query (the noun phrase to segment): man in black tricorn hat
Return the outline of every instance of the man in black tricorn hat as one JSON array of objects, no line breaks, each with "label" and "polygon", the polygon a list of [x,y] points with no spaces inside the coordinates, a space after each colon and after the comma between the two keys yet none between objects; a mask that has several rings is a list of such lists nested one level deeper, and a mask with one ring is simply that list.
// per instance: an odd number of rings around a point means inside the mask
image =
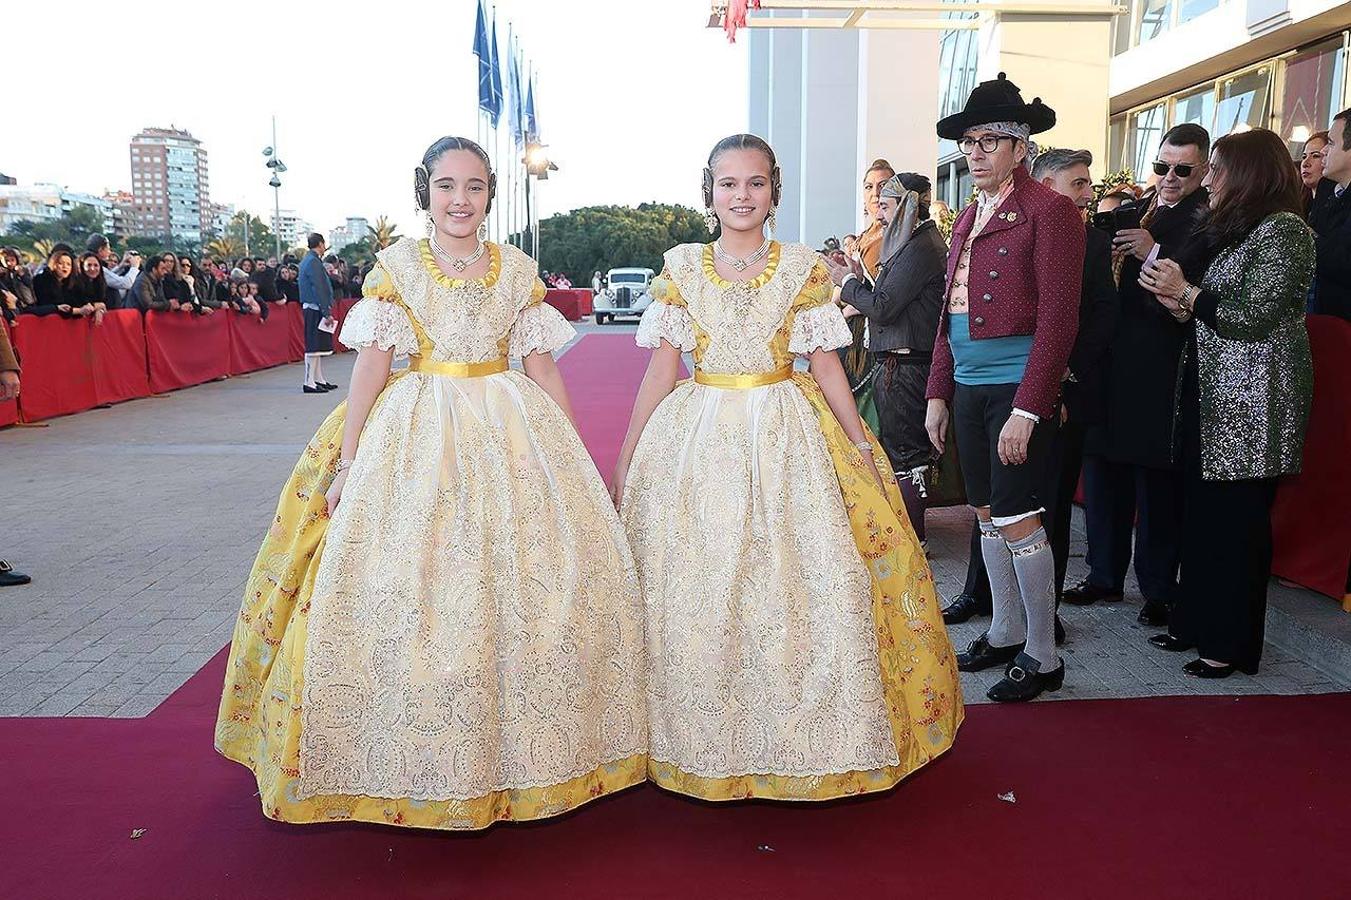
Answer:
[{"label": "man in black tricorn hat", "polygon": [[926,430],[941,454],[951,418],[968,498],[979,519],[981,552],[991,581],[993,608],[991,627],[958,656],[959,669],[970,672],[1006,665],[1005,675],[987,694],[994,701],[1024,701],[1061,686],[1065,669],[1055,647],[1054,559],[1040,516],[1046,511],[1039,493],[1049,459],[1063,379],[1077,329],[1085,235],[1081,215],[1071,200],[1032,179],[1028,171],[1038,149],[1030,137],[1055,125],[1055,113],[1038,98],[1025,104],[1017,87],[1002,74],[975,87],[963,111],[938,122],[938,136],[956,141],[980,193],[954,223],[947,268],[947,286],[927,390]]}]

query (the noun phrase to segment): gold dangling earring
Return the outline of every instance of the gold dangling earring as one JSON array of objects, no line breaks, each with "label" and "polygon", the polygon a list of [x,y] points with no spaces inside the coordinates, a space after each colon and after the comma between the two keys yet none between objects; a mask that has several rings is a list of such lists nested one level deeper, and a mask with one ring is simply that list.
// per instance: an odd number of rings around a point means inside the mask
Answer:
[{"label": "gold dangling earring", "polygon": [[714,234],[717,230],[719,222],[717,217],[714,211],[711,207],[707,207],[704,219],[707,228],[710,234]]},{"label": "gold dangling earring", "polygon": [[768,237],[773,238],[776,228],[776,217],[777,207],[772,207],[770,212],[766,220],[766,224],[768,231]]}]

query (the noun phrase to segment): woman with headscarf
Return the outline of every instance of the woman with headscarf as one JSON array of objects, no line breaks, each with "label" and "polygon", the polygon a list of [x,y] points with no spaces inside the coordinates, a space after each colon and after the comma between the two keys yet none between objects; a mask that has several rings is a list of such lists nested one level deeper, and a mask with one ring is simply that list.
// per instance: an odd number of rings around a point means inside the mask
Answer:
[{"label": "woman with headscarf", "polygon": [[846,267],[827,262],[833,281],[841,287],[841,301],[859,310],[866,322],[864,345],[876,361],[871,384],[879,419],[881,444],[900,484],[910,521],[921,541],[925,539],[924,515],[926,495],[925,475],[934,452],[924,427],[926,408],[925,391],[942,304],[948,247],[929,215],[930,179],[915,173],[903,173],[888,180],[880,190],[876,222],[883,230],[874,278],[865,282],[862,266]]}]

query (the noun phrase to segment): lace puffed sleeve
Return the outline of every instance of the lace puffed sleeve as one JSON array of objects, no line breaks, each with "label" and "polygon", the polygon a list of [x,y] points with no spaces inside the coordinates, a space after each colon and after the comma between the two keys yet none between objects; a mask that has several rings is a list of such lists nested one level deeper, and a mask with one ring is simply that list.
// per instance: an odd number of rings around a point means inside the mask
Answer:
[{"label": "lace puffed sleeve", "polygon": [[382,266],[376,265],[364,280],[362,292],[363,297],[348,313],[344,320],[340,335],[341,342],[350,347],[374,346],[381,350],[394,350],[396,356],[400,357],[417,354],[419,350],[418,340],[410,319],[388,274]]},{"label": "lace puffed sleeve", "polygon": [[695,338],[693,322],[684,299],[680,294],[668,272],[664,271],[662,275],[652,281],[649,292],[653,299],[641,317],[635,340],[638,346],[649,348],[659,348],[662,338],[683,352],[695,350]]},{"label": "lace puffed sleeve", "polygon": [[794,316],[789,343],[789,353],[806,355],[818,350],[833,350],[852,344],[852,334],[840,309],[832,299],[832,286],[828,272],[822,263],[817,262],[792,307]]},{"label": "lace puffed sleeve", "polygon": [[551,353],[560,349],[575,337],[576,331],[555,308],[543,302],[547,289],[541,280],[535,279],[529,304],[519,312],[510,332],[508,348],[508,357],[523,358],[534,352]]}]

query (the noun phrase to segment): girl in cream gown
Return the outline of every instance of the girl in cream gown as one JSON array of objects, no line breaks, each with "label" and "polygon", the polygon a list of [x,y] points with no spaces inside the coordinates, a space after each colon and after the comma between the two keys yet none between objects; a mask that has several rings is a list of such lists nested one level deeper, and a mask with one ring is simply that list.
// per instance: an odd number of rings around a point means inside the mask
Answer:
[{"label": "girl in cream gown", "polygon": [[367,418],[340,502],[329,520],[324,497],[337,465],[346,405],[335,410],[308,445],[287,484],[251,575],[233,639],[216,732],[217,750],[254,770],[265,815],[288,822],[355,820],[428,828],[465,829],[554,815],[643,780],[646,762],[645,659],[641,598],[631,555],[604,485],[567,415],[534,381],[507,367],[506,358],[558,350],[574,331],[544,299],[534,261],[514,247],[489,244],[490,270],[480,279],[453,280],[438,267],[426,241],[405,238],[382,252],[342,330],[343,344],[411,356],[409,369],[393,372]]},{"label": "girl in cream gown", "polygon": [[[738,284],[718,276],[713,245],[688,244],[669,251],[636,336],[641,346],[693,353],[695,376],[677,385],[642,422],[643,392],[620,463],[621,517],[630,539],[646,601],[649,657],[650,779],[668,789],[709,800],[748,798],[820,800],[887,789],[949,748],[963,716],[957,671],[925,557],[903,511],[898,488],[876,440],[851,412],[860,441],[879,460],[880,476],[849,438],[813,374],[793,371],[794,357],[807,355],[833,373],[849,406],[848,387],[833,351],[851,338],[819,255],[803,245],[770,243],[763,274]],[[740,148],[760,149],[773,167],[772,151],[759,140],[739,135]]]}]

